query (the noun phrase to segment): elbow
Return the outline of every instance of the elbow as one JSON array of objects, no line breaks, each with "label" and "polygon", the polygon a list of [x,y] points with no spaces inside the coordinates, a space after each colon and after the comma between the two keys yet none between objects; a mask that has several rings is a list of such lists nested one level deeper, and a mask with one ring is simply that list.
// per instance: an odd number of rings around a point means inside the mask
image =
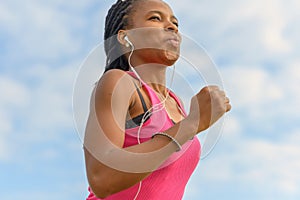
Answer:
[{"label": "elbow", "polygon": [[113,194],[112,188],[108,182],[108,180],[105,180],[98,177],[93,177],[89,180],[89,184],[91,189],[93,193],[97,198],[104,199]]},{"label": "elbow", "polygon": [[98,198],[100,199],[104,199],[108,197],[109,195],[110,197],[110,194],[105,192],[106,191],[102,191],[94,192],[93,190],[94,195]]},{"label": "elbow", "polygon": [[98,188],[95,190],[92,189],[92,190],[94,194],[97,198],[104,199],[111,195],[108,191],[103,190],[99,190]]}]

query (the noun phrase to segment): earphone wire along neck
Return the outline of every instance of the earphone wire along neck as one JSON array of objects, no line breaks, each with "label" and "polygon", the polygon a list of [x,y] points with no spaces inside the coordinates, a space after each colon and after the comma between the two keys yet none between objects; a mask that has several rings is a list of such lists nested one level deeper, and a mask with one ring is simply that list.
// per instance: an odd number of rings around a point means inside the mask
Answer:
[{"label": "earphone wire along neck", "polygon": [[[160,103],[153,105],[145,112],[143,116],[137,132],[137,138],[138,144],[141,144],[140,137],[140,133],[144,123],[151,115],[164,109],[165,107],[165,103],[167,99],[169,96],[170,90],[167,90],[167,93],[164,99],[160,101]],[[130,69],[135,75],[139,81],[141,86],[146,83],[144,83],[144,82],[134,68],[131,63],[131,59],[134,51],[135,49],[134,45],[130,41],[126,35],[125,39],[128,43],[130,45],[131,49],[128,59],[128,62]],[[139,184],[139,186],[136,194],[133,200],[136,200],[140,192],[142,185],[142,181],[140,181]],[[170,86],[171,88],[173,83],[175,71],[175,63],[174,65],[171,80]]]}]

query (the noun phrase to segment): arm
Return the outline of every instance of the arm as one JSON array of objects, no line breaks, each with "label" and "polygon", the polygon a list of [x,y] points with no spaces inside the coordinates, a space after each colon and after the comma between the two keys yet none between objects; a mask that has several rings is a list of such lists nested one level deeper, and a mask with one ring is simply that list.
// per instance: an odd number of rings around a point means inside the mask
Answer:
[{"label": "arm", "polygon": [[[90,186],[97,197],[103,198],[128,188],[134,185],[149,175],[152,171],[142,169],[145,166],[149,167],[154,170],[174,152],[178,148],[171,141],[164,137],[158,136],[144,143],[126,148],[122,152],[122,148],[124,141],[124,125],[128,108],[132,101],[131,95],[134,89],[131,81],[127,79],[123,72],[118,70],[113,70],[104,75],[100,81],[95,91],[91,100],[91,110],[86,130],[85,141],[85,155],[87,175]],[[178,140],[180,144],[183,144],[191,138],[198,132],[205,129],[206,126],[199,126],[197,115],[193,114],[172,127],[165,132]],[[138,173],[122,170],[122,166],[130,166],[134,164],[141,168]],[[110,166],[117,166],[118,163],[120,168]]]}]

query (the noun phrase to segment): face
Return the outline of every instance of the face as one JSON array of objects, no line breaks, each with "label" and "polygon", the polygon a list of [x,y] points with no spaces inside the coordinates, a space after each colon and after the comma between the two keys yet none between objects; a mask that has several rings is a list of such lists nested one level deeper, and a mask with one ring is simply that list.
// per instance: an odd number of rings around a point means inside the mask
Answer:
[{"label": "face", "polygon": [[181,38],[178,32],[178,21],[170,7],[164,2],[159,0],[148,0],[146,1],[142,1],[135,4],[132,12],[129,17],[130,25],[127,32],[128,37],[135,47],[135,49],[140,49],[135,51],[135,55],[147,62],[158,63],[168,65],[172,65],[178,59],[179,55]]}]

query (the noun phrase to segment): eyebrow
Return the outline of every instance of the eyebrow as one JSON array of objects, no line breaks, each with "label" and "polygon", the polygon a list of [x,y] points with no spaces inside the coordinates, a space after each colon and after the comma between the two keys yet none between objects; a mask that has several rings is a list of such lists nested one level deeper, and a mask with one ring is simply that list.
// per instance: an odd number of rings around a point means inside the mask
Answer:
[{"label": "eyebrow", "polygon": [[[159,14],[160,15],[164,15],[161,11],[155,10],[151,10],[153,11],[149,11],[148,14],[153,13]],[[177,21],[179,20],[173,15],[172,14],[171,18],[176,20]]]}]

